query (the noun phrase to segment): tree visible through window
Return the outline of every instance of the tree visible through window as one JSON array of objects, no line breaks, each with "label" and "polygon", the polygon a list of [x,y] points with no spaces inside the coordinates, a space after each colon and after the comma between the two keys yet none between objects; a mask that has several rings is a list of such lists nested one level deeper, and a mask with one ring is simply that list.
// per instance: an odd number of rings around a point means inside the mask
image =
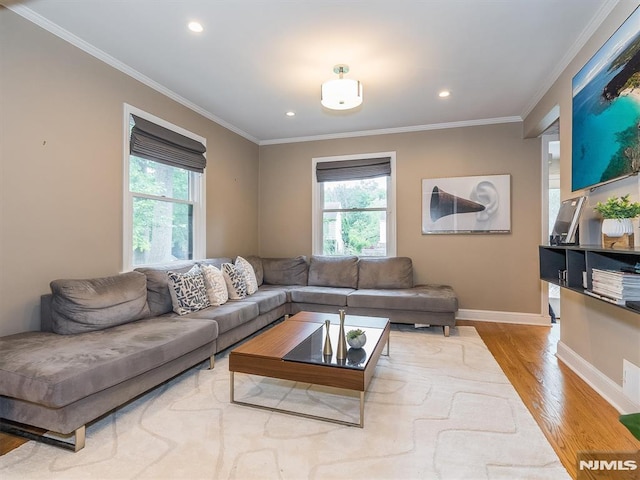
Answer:
[{"label": "tree visible through window", "polygon": [[395,201],[395,151],[363,154],[314,158],[312,164],[314,179],[312,200],[313,216],[312,233],[312,253],[319,255],[396,256]]},{"label": "tree visible through window", "polygon": [[142,265],[160,263],[180,259],[193,259],[193,204],[190,200],[190,172],[184,169],[170,166],[130,155],[130,189],[133,199],[133,230],[132,235],[133,265]]},{"label": "tree visible through window", "polygon": [[386,225],[387,209],[387,177],[371,179],[328,182],[322,182],[323,196],[323,255],[348,255],[385,256],[387,252]]},{"label": "tree visible through window", "polygon": [[206,164],[204,140],[164,121],[139,111],[133,107],[126,106],[128,125],[128,154],[125,158],[124,242],[124,270],[140,266],[204,257],[204,171]]}]

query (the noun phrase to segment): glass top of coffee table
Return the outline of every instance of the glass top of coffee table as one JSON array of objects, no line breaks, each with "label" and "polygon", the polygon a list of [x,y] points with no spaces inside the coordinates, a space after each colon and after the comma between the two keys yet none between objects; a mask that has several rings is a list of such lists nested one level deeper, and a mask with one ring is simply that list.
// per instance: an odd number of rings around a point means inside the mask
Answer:
[{"label": "glass top of coffee table", "polygon": [[330,337],[332,349],[332,356],[325,356],[323,352],[326,335],[326,328],[324,324],[319,324],[317,329],[304,340],[285,355],[282,360],[289,361],[298,362],[361,370],[364,370],[380,339],[383,333],[383,329],[356,325],[345,325],[345,335],[349,330],[356,329],[364,330],[367,339],[366,343],[362,348],[358,349],[350,348],[347,342],[347,350],[346,359],[340,361],[336,357],[338,347],[339,325],[333,324],[330,325]]}]

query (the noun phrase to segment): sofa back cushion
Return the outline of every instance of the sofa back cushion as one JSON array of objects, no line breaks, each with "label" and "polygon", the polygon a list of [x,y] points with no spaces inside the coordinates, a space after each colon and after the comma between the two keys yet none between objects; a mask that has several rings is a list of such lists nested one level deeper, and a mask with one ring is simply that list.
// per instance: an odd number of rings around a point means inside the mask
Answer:
[{"label": "sofa back cushion", "polygon": [[352,288],[357,288],[358,280],[358,256],[312,256],[309,267],[309,278],[308,285],[313,286],[339,287]]},{"label": "sofa back cushion", "polygon": [[307,261],[305,256],[298,256],[291,258],[262,258],[263,280],[265,284],[280,285],[307,285],[308,269]]},{"label": "sofa back cushion", "polygon": [[147,298],[150,310],[152,315],[157,316],[165,314],[173,310],[172,299],[169,288],[168,279],[168,272],[171,271],[179,273],[186,273],[192,268],[195,262],[191,261],[182,261],[148,267],[141,267],[134,270],[143,273],[147,279]]},{"label": "sofa back cushion", "polygon": [[405,257],[361,257],[359,262],[358,289],[404,289],[413,287],[413,277],[412,262],[411,258]]},{"label": "sofa back cushion", "polygon": [[[150,310],[152,315],[157,316],[173,311],[172,300],[168,284],[168,277],[167,273],[171,271],[179,273],[187,273],[197,262],[189,260],[187,261],[179,261],[147,267],[139,267],[134,270],[145,274],[147,278],[147,298]],[[198,263],[215,266],[219,269],[223,263],[234,261],[226,257],[220,258],[212,258],[198,261]]]},{"label": "sofa back cushion", "polygon": [[264,281],[264,272],[263,267],[262,260],[259,256],[255,256],[251,255],[252,256],[245,256],[246,260],[250,263],[253,268],[255,274],[256,280],[258,287],[262,285]]},{"label": "sofa back cushion", "polygon": [[59,334],[73,334],[105,329],[114,326],[148,317],[150,312],[147,302],[147,287],[145,274],[137,272],[129,272],[115,276],[91,279],[65,279],[55,280],[50,284],[53,296],[52,301],[52,331]]}]

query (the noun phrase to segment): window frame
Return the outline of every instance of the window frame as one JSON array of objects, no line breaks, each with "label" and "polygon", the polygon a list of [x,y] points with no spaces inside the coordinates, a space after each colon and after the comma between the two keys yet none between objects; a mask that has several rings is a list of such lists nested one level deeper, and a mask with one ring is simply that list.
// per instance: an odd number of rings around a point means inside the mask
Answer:
[{"label": "window frame", "polygon": [[[386,256],[391,257],[397,256],[396,222],[396,151],[391,152],[376,152],[374,153],[319,157],[312,158],[312,166],[311,170],[312,180],[312,255],[323,255],[323,196],[324,190],[321,186],[316,177],[316,167],[319,162],[340,161],[386,157],[390,157],[391,174],[387,179],[387,206],[386,210],[387,214],[386,230],[387,240],[387,252]],[[333,211],[336,209],[328,209]]]},{"label": "window frame", "polygon": [[[123,148],[123,271],[130,271],[135,268],[143,267],[148,265],[133,265],[133,198],[148,198],[161,201],[169,201],[166,197],[140,193],[130,192],[130,118],[132,114],[200,142],[206,147],[206,139],[200,136],[126,103],[124,104],[123,127],[124,139]],[[193,205],[193,260],[205,259],[206,242],[206,167],[203,173],[189,171],[190,200],[170,199],[171,203]]]}]

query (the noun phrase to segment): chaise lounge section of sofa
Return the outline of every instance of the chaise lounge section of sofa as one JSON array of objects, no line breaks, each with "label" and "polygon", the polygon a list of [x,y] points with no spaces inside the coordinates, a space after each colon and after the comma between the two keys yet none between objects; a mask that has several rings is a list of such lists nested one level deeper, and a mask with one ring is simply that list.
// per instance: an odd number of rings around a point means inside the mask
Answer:
[{"label": "chaise lounge section of sofa", "polygon": [[[137,271],[115,276],[86,280],[57,280],[51,283],[53,294],[42,297],[42,331],[21,333],[0,338],[0,419],[33,426],[75,438],[70,441],[37,436],[40,440],[77,451],[84,447],[86,424],[189,368],[208,359],[213,361],[218,333],[217,323],[201,320],[182,322],[179,318],[150,316],[147,304],[146,276]],[[4,423],[3,430],[20,433],[17,426]]]}]

